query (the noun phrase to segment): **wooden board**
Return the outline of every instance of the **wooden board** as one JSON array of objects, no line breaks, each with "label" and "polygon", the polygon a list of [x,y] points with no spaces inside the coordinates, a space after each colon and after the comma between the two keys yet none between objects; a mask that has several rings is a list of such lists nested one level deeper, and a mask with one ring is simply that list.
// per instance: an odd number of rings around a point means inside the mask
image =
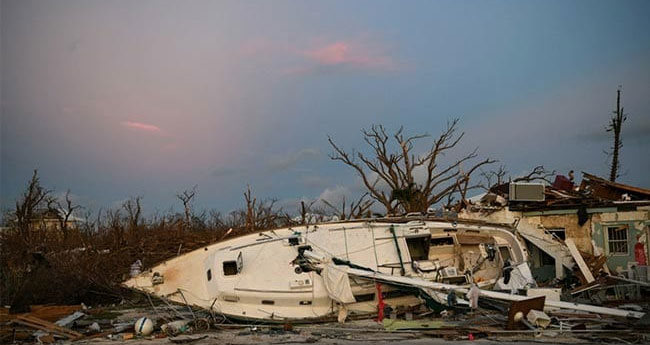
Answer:
[{"label": "wooden board", "polygon": [[82,305],[31,305],[29,313],[10,314],[8,308],[0,308],[0,322],[7,322],[15,319],[19,316],[33,316],[46,321],[54,322],[75,312],[82,310]]},{"label": "wooden board", "polygon": [[595,279],[593,275],[588,266],[580,254],[574,242],[571,238],[568,238],[564,241],[578,267],[586,280],[587,283],[592,283]]},{"label": "wooden board", "polygon": [[33,316],[25,315],[21,315],[11,322],[13,323],[22,325],[41,330],[51,333],[60,335],[74,340],[83,337],[83,334],[57,325],[53,323],[43,320]]}]

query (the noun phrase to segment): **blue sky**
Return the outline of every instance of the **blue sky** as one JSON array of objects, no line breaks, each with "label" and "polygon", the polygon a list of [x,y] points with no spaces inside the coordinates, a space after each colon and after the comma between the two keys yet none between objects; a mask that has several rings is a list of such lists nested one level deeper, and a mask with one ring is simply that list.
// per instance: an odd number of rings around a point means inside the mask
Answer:
[{"label": "blue sky", "polygon": [[39,169],[44,185],[62,192],[69,188],[79,202],[94,208],[115,206],[130,196],[142,195],[148,211],[180,207],[173,194],[198,184],[196,208],[214,208],[226,211],[243,205],[242,192],[249,183],[259,197],[277,198],[290,209],[296,200],[359,195],[361,188],[353,171],[329,159],[328,134],[346,148],[363,148],[360,130],[376,123],[394,129],[403,125],[408,132],[438,134],[450,118],[458,117],[466,136],[456,152],[459,156],[479,146],[479,156],[499,159],[514,176],[539,164],[563,172],[584,170],[601,176],[608,175],[604,151],[612,144],[604,130],[615,103],[615,90],[622,84],[624,106],[629,118],[623,127],[622,182],[650,188],[650,20],[650,1],[341,1],[325,2],[289,1],[1,1],[1,39],[2,107],[1,130],[1,205],[10,206],[35,168]]}]

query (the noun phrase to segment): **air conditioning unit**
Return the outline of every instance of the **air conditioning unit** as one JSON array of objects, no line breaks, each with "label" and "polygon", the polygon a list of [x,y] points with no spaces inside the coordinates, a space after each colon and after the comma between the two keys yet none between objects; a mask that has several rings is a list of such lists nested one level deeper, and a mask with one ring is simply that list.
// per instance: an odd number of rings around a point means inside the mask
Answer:
[{"label": "air conditioning unit", "polygon": [[545,185],[541,183],[509,183],[509,201],[545,201]]},{"label": "air conditioning unit", "polygon": [[443,277],[454,277],[458,275],[458,273],[456,267],[452,266],[448,266],[443,269],[442,274]]}]

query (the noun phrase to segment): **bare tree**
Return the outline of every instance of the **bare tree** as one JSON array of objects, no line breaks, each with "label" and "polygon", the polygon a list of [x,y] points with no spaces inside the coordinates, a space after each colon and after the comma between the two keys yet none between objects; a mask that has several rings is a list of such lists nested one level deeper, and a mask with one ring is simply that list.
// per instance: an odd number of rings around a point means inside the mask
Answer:
[{"label": "bare tree", "polygon": [[473,184],[470,183],[470,175],[480,166],[474,166],[471,171],[466,172],[462,172],[456,180],[456,184],[455,188],[447,196],[448,198],[447,207],[450,207],[455,193],[459,193],[460,199],[457,204],[456,211],[460,211],[460,209],[464,208],[468,205],[467,196],[467,192],[474,189],[480,188],[482,185],[480,182]]},{"label": "bare tree", "polygon": [[[402,127],[391,137],[398,148],[391,150],[391,138],[383,126],[375,125],[369,130],[363,130],[364,139],[372,151],[370,156],[357,152],[348,153],[338,146],[328,136],[328,141],[335,151],[331,159],[340,161],[351,167],[359,174],[371,197],[381,203],[389,215],[398,211],[409,212],[425,212],[427,209],[458,189],[459,181],[469,180],[470,176],[477,168],[496,161],[488,158],[472,165],[463,172],[462,165],[477,157],[476,149],[450,164],[441,167],[438,159],[456,146],[465,134],[457,132],[458,118],[447,123],[447,128],[434,140],[430,148],[422,155],[412,154],[414,141],[429,137],[425,134],[421,135],[405,136]],[[424,181],[416,182],[415,171],[423,168],[424,174]],[[384,183],[388,190],[381,188],[380,182]]]},{"label": "bare tree", "polygon": [[109,209],[105,212],[106,224],[104,229],[108,235],[112,236],[113,245],[116,247],[120,247],[126,242],[125,233],[125,229],[123,223],[123,217],[119,208],[115,209]]},{"label": "bare tree", "polygon": [[141,219],[141,202],[142,196],[136,196],[130,198],[122,204],[122,208],[126,211],[129,228],[131,231],[135,231],[139,227]]},{"label": "bare tree", "polygon": [[[245,231],[250,232],[262,229],[271,229],[277,227],[284,221],[284,224],[289,223],[290,216],[282,213],[282,209],[275,209],[275,203],[278,201],[274,199],[270,199],[259,201],[256,198],[252,196],[252,191],[250,185],[247,185],[247,191],[243,194],[246,202],[246,209],[243,213],[243,221]],[[232,216],[237,216],[236,214]]]},{"label": "bare tree", "polygon": [[557,174],[557,170],[548,171],[542,164],[533,168],[528,174],[514,178],[512,178],[512,182],[525,182],[540,181],[544,181],[550,184],[553,182],[549,179]]},{"label": "bare tree", "polygon": [[299,211],[300,219],[300,225],[304,225],[308,223],[309,221],[308,217],[309,217],[311,213],[311,209],[317,200],[313,200],[308,202],[305,202],[305,200],[301,200],[300,203]]},{"label": "bare tree", "polygon": [[191,228],[193,215],[192,201],[196,194],[197,184],[190,190],[185,190],[181,193],[177,193],[176,196],[182,203],[184,208],[184,228]]},{"label": "bare tree", "polygon": [[488,191],[493,187],[501,184],[505,182],[507,173],[508,175],[505,165],[501,164],[496,170],[492,170],[486,171],[481,169],[480,175],[483,179],[483,183],[480,186],[487,191]]},{"label": "bare tree", "polygon": [[26,188],[21,197],[16,202],[11,222],[14,228],[18,230],[21,234],[23,239],[26,243],[30,243],[31,230],[31,226],[36,219],[39,211],[51,209],[56,199],[51,195],[52,191],[41,186],[37,170],[34,170],[31,178]]},{"label": "bare tree", "polygon": [[556,170],[549,171],[542,165],[534,167],[531,171],[524,175],[516,177],[508,176],[508,172],[506,169],[505,165],[500,165],[497,170],[493,170],[487,171],[481,170],[480,176],[483,177],[483,181],[480,185],[481,188],[487,191],[491,190],[494,187],[500,185],[509,181],[514,182],[521,182],[544,181],[550,184],[552,183],[551,177],[555,176],[557,174]]},{"label": "bare tree", "polygon": [[610,172],[610,181],[614,182],[619,177],[620,163],[619,152],[623,145],[621,137],[621,130],[623,124],[627,118],[627,114],[624,113],[624,109],[620,103],[621,90],[619,85],[617,92],[617,98],[616,109],[612,112],[613,114],[609,124],[606,128],[606,132],[614,132],[614,141],[610,152],[605,152],[609,155],[611,155]]},{"label": "bare tree", "polygon": [[64,240],[68,239],[70,227],[70,220],[73,215],[75,211],[80,209],[83,207],[80,205],[75,205],[70,197],[70,189],[65,192],[64,204],[59,200],[56,201],[57,210],[55,210],[57,215],[59,215],[58,219],[59,223],[59,228],[63,235]]},{"label": "bare tree", "polygon": [[358,219],[363,218],[365,214],[366,216],[369,215],[370,208],[374,203],[374,201],[366,198],[370,194],[366,192],[356,201],[352,202],[346,210],[346,199],[344,195],[342,198],[342,202],[340,208],[333,205],[330,201],[324,199],[320,200],[327,206],[332,209],[335,213],[341,220]]}]

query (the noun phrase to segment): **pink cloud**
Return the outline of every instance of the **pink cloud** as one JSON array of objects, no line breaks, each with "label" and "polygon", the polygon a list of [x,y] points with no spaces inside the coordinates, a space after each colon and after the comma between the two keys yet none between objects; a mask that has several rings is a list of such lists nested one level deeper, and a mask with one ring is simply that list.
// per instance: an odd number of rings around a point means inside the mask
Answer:
[{"label": "pink cloud", "polygon": [[305,55],[320,63],[330,65],[344,63],[349,62],[356,59],[351,58],[348,51],[350,46],[344,42],[337,42],[323,47],[318,48],[305,52]]},{"label": "pink cloud", "polygon": [[162,133],[162,129],[155,125],[138,122],[130,121],[122,121],[121,125],[132,130],[148,132],[155,133]]},{"label": "pink cloud", "polygon": [[344,65],[352,66],[362,68],[388,70],[394,70],[397,66],[392,58],[378,49],[364,44],[350,41],[337,41],[337,42],[326,44],[307,51],[303,51],[302,55],[319,64],[331,66]]}]

